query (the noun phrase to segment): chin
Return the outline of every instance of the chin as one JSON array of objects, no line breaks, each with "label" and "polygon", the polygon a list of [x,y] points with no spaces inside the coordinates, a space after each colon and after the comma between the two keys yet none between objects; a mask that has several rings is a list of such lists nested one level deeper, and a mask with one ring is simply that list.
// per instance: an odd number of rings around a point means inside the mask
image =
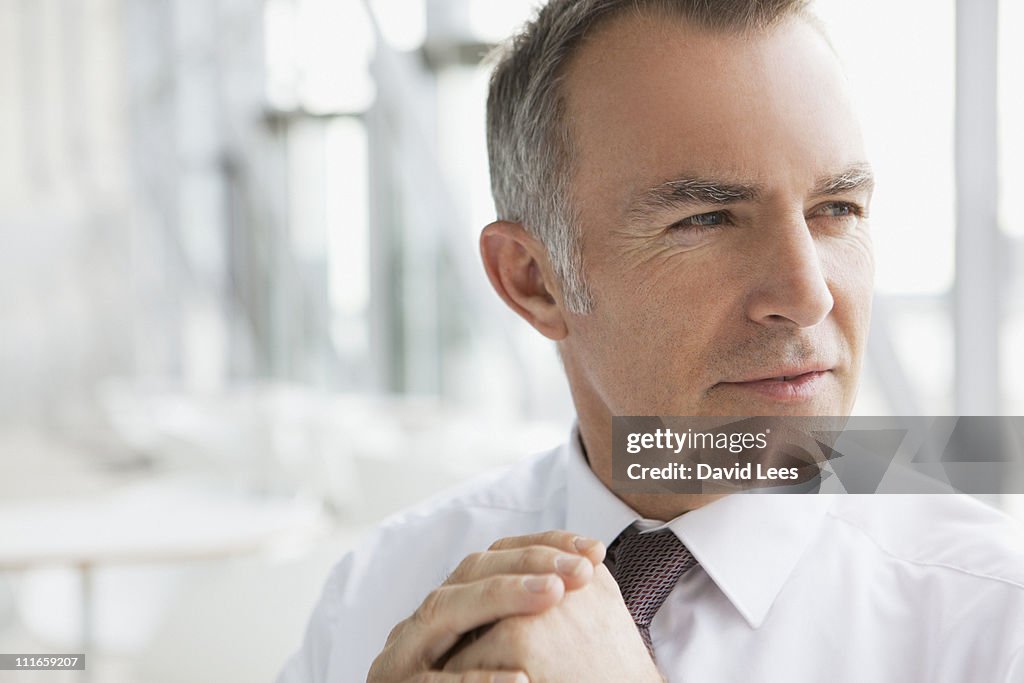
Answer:
[{"label": "chin", "polygon": [[812,400],[795,402],[791,401],[784,402],[768,400],[749,400],[724,402],[714,406],[704,406],[697,415],[718,416],[842,416],[848,415],[850,411],[846,406],[847,402],[839,398],[829,398],[817,397]]}]

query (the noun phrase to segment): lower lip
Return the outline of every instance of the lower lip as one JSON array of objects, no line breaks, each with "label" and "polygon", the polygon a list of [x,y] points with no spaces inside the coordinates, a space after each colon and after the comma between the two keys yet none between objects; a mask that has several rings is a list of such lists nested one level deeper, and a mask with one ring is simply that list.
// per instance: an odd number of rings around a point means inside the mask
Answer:
[{"label": "lower lip", "polygon": [[770,379],[748,382],[724,383],[724,386],[729,386],[756,393],[766,398],[777,401],[799,402],[815,397],[821,389],[826,375],[831,371],[817,371],[803,374],[784,381]]}]

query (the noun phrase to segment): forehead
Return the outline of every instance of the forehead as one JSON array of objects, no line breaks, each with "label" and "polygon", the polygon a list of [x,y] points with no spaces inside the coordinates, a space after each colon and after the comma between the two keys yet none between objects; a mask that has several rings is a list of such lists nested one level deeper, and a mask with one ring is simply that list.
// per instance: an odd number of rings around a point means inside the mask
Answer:
[{"label": "forehead", "polygon": [[683,173],[758,182],[771,189],[808,183],[841,167],[864,161],[859,127],[847,97],[844,79],[837,59],[819,30],[801,18],[792,18],[767,31],[744,34],[709,32],[672,17],[630,15],[613,19],[588,37],[565,71],[564,91],[575,162],[575,193],[599,196],[623,206],[631,192]]}]

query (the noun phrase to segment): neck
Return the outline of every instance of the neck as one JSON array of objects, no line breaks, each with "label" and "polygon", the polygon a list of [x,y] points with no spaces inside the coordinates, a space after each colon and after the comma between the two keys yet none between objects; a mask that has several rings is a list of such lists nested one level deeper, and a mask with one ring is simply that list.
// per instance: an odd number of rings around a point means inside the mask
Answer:
[{"label": "neck", "polygon": [[583,411],[579,411],[579,426],[581,446],[589,466],[605,487],[643,518],[661,521],[669,521],[685,513],[704,506],[725,494],[619,493],[613,485],[612,466],[611,415],[604,415],[596,419],[585,415]]}]

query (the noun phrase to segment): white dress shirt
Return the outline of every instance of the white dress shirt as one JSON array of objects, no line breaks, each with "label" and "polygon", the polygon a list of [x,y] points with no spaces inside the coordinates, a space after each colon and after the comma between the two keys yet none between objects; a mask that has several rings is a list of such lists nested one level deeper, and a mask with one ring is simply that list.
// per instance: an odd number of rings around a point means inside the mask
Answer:
[{"label": "white dress shirt", "polygon": [[700,563],[681,578],[650,626],[657,664],[671,683],[762,682],[799,683],[841,682],[1024,683],[1024,530],[1008,517],[968,497],[955,495],[731,495],[665,523],[643,520],[604,486],[586,465],[575,430],[569,443],[427,502],[387,520],[358,549],[345,556],[330,575],[299,650],[287,663],[278,683],[362,683],[393,626],[410,615],[430,591],[441,583],[466,554],[487,548],[495,539],[553,529],[565,529],[609,543],[634,521],[644,528],[670,527]]}]

